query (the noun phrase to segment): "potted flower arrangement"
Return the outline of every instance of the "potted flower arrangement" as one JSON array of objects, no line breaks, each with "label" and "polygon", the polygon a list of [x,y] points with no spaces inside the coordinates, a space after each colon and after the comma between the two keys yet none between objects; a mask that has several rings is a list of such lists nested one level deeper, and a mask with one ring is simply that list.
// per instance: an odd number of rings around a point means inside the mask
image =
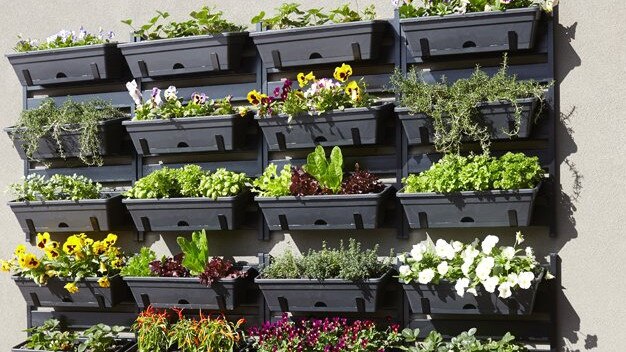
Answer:
[{"label": "potted flower arrangement", "polygon": [[161,89],[153,88],[150,99],[144,103],[143,98],[136,81],[127,82],[127,88],[136,105],[135,114],[132,121],[125,121],[124,125],[130,135],[136,150],[139,155],[219,151],[230,151],[245,145],[246,131],[251,119],[249,114],[240,115],[232,106],[231,97],[227,97],[220,100],[209,99],[204,93],[193,93],[190,99],[185,103],[182,98],[178,98],[178,92],[175,86],[171,86],[163,93],[165,100],[161,96]]},{"label": "potted flower arrangement", "polygon": [[399,256],[399,279],[402,283],[412,311],[419,314],[502,314],[519,315],[532,313],[538,286],[544,276],[544,270],[538,263],[530,246],[523,250],[517,247],[525,240],[519,231],[513,246],[496,246],[499,241],[497,236],[488,236],[482,241],[477,239],[470,244],[454,241],[437,240],[435,246],[426,241],[413,246],[410,252]]},{"label": "potted flower arrangement", "polygon": [[290,251],[270,260],[269,264],[262,269],[261,273],[255,280],[264,296],[270,311],[277,312],[375,312],[378,306],[379,294],[392,275],[390,260],[380,261],[377,256],[378,246],[370,250],[362,250],[361,244],[352,239],[345,248],[342,241],[338,249],[328,249],[325,243],[320,251],[311,250],[304,256],[296,257]]},{"label": "potted flower arrangement", "polygon": [[131,351],[134,343],[131,339],[120,338],[120,333],[123,333],[124,327],[118,326],[110,326],[103,324],[97,324],[81,332],[67,331],[61,331],[61,321],[54,319],[50,319],[45,321],[42,325],[24,330],[28,333],[28,340],[12,348],[12,352],[31,352],[35,351],[48,352],[79,351],[77,352],[120,352]]},{"label": "potted flower arrangement", "polygon": [[435,0],[422,3],[409,0],[393,0],[398,9],[402,33],[407,41],[410,55],[419,60],[437,56],[459,54],[525,50],[533,48],[539,20],[542,12],[551,13],[558,0],[453,0]]},{"label": "potted flower arrangement", "polygon": [[175,308],[213,310],[232,310],[237,307],[253,277],[248,270],[244,270],[229,260],[218,257],[210,257],[206,232],[193,232],[191,240],[179,236],[177,240],[183,253],[176,256],[157,260],[154,252],[147,248],[142,248],[140,252],[129,259],[127,265],[122,269],[121,274],[131,290],[136,302],[140,308]]},{"label": "potted flower arrangement", "polygon": [[84,164],[101,166],[103,162],[102,156],[107,155],[118,154],[121,150],[123,135],[122,121],[127,119],[126,115],[108,102],[97,100],[85,102],[75,102],[69,98],[61,106],[57,106],[53,99],[45,99],[39,107],[22,111],[20,118],[15,126],[4,129],[12,139],[20,157],[25,160],[40,161],[44,159],[78,157]]},{"label": "potted flower arrangement", "polygon": [[73,175],[71,176],[56,174],[48,178],[37,174],[31,174],[22,181],[11,185],[10,189],[15,196],[15,200],[8,203],[18,220],[22,229],[29,237],[39,232],[63,232],[108,231],[125,229],[128,220],[128,216],[123,206],[121,196],[112,196],[102,191],[102,186],[83,176]]},{"label": "potted flower arrangement", "polygon": [[391,105],[375,105],[372,98],[366,93],[366,86],[363,80],[349,80],[353,72],[350,65],[343,64],[335,69],[334,79],[317,79],[312,72],[297,74],[299,89],[294,89],[292,81],[284,78],[282,87],[275,88],[272,97],[252,90],[248,95],[248,99],[256,113],[257,120],[270,150],[276,150],[296,148],[308,148],[317,146],[376,144],[379,140],[381,132],[381,121],[391,113]]},{"label": "potted flower arrangement", "polygon": [[391,79],[392,90],[399,96],[400,106],[396,110],[409,144],[424,144],[433,143],[439,152],[458,153],[462,143],[468,141],[479,142],[484,152],[488,151],[491,140],[497,140],[530,137],[533,125],[539,117],[543,109],[544,93],[550,84],[542,84],[534,80],[518,80],[516,76],[507,74],[507,57],[505,53],[503,64],[497,73],[491,77],[478,67],[468,79],[460,79],[449,85],[445,81],[432,84],[426,83],[415,68],[411,69],[406,77],[397,69]]},{"label": "potted flower arrangement", "polygon": [[128,288],[118,274],[126,261],[119,247],[116,247],[117,235],[109,233],[104,239],[95,241],[84,234],[70,235],[63,244],[52,240],[49,233],[37,234],[36,243],[38,248],[43,254],[39,256],[28,251],[25,245],[18,245],[13,256],[9,261],[1,260],[0,267],[2,271],[13,273],[13,278],[28,305],[38,307],[91,307],[108,308],[114,306],[128,297]]},{"label": "potted flower arrangement", "polygon": [[116,43],[112,42],[115,37],[113,32],[100,32],[96,34],[90,33],[81,26],[79,32],[63,30],[47,38],[45,42],[31,39],[20,39],[15,48],[16,53],[6,55],[14,69],[22,85],[29,86],[116,79],[122,77],[127,69]]},{"label": "potted flower arrangement", "polygon": [[417,175],[413,174],[403,179],[404,188],[396,194],[402,205],[411,228],[459,227],[530,226],[534,201],[544,174],[537,157],[529,157],[521,153],[508,153],[499,158],[486,155],[471,155],[467,157],[453,154],[446,155],[429,169]]},{"label": "potted flower arrangement", "polygon": [[482,352],[491,352],[495,351],[502,352],[528,352],[529,350],[522,344],[515,342],[515,337],[508,332],[499,340],[495,340],[491,338],[483,339],[482,340],[476,337],[477,328],[473,328],[463,332],[447,341],[442,334],[436,331],[430,331],[424,339],[420,339],[420,330],[406,328],[401,332],[401,336],[404,340],[401,344],[400,350],[412,352],[456,351],[463,351]]},{"label": "potted flower arrangement", "polygon": [[139,231],[180,231],[213,230],[231,230],[237,228],[242,218],[242,213],[249,202],[249,193],[246,186],[248,179],[245,174],[232,172],[225,169],[218,169],[213,172],[203,170],[197,165],[186,165],[181,168],[175,169],[164,167],[138,180],[131,189],[124,193],[127,198],[123,200],[136,226]]},{"label": "potted flower arrangement", "polygon": [[376,15],[374,6],[367,7],[362,13],[352,10],[348,4],[341,6],[326,13],[320,8],[314,8],[307,10],[300,9],[300,5],[296,3],[284,3],[277,9],[274,17],[267,17],[264,10],[252,19],[252,24],[260,24],[263,30],[250,34],[260,54],[264,67],[269,68],[278,68],[318,64],[336,63],[346,61],[376,60],[380,52],[381,43],[388,25],[386,21],[374,20]]},{"label": "potted flower arrangement", "polygon": [[237,25],[225,19],[222,12],[204,6],[198,10],[191,12],[189,20],[181,22],[171,22],[164,25],[158,22],[168,18],[170,13],[159,11],[148,23],[137,28],[133,28],[131,19],[122,21],[133,29],[138,42],[121,44],[120,48],[131,70],[133,77],[139,78],[158,77],[176,75],[206,73],[237,69],[241,65],[242,51],[248,40],[248,34],[245,26]]},{"label": "potted flower arrangement", "polygon": [[141,312],[132,327],[136,334],[138,352],[169,351],[206,351],[235,352],[244,342],[244,336],[240,330],[245,321],[241,319],[234,323],[228,321],[222,316],[212,317],[201,314],[198,319],[188,318],[183,315],[181,310],[177,311],[177,316],[173,317],[166,311],[159,311],[151,307]]},{"label": "potted flower arrangement", "polygon": [[307,163],[299,169],[286,164],[280,172],[275,164],[270,164],[262,175],[252,182],[252,189],[257,195],[254,199],[261,209],[270,230],[354,229],[373,229],[378,227],[384,216],[383,202],[392,192],[391,186],[386,186],[374,175],[360,168],[357,164],[354,172],[344,178],[343,157],[339,147],[334,147],[328,159],[322,146],[318,146],[307,158]]}]

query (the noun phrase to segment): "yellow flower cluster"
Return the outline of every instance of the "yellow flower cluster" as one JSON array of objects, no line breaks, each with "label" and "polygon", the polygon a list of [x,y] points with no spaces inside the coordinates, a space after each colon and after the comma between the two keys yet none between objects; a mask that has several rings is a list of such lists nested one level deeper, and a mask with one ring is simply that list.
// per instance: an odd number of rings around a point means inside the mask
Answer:
[{"label": "yellow flower cluster", "polygon": [[343,63],[341,67],[337,67],[334,72],[334,78],[339,81],[342,82],[346,82],[352,74],[352,70],[351,66],[344,63]]},{"label": "yellow flower cluster", "polygon": [[309,72],[309,73],[305,75],[304,73],[299,73],[297,76],[298,81],[301,88],[302,88],[308,84],[310,82],[312,82],[316,80],[316,78],[313,73],[314,72]]}]

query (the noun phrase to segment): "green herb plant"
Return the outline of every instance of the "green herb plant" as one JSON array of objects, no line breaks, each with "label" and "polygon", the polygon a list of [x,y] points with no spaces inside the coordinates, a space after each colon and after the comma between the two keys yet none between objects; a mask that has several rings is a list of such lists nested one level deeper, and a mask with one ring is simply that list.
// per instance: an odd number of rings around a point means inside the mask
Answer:
[{"label": "green herb plant", "polygon": [[466,352],[464,351],[481,352],[524,352],[528,351],[525,347],[514,342],[515,337],[508,332],[503,336],[501,340],[497,341],[490,338],[482,341],[475,336],[476,332],[475,327],[454,337],[448,342],[444,341],[443,336],[439,333],[435,331],[431,331],[423,341],[419,341],[419,329],[414,330],[407,328],[401,332],[401,336],[404,340],[404,345],[399,347],[400,350],[411,352],[430,352],[451,351]]},{"label": "green herb plant", "polygon": [[276,164],[271,163],[265,170],[261,176],[253,180],[252,185],[252,191],[256,193],[261,197],[277,197],[290,195],[291,175],[291,165],[285,165],[279,174]]},{"label": "green herb plant", "polygon": [[508,102],[514,107],[514,129],[502,131],[511,136],[518,135],[521,124],[522,107],[517,99],[536,98],[541,102],[534,116],[534,121],[539,117],[543,106],[545,89],[551,84],[542,84],[533,80],[519,81],[516,76],[507,74],[507,58],[505,54],[503,63],[498,72],[492,77],[478,67],[468,79],[460,79],[449,86],[445,80],[434,84],[427,83],[414,67],[410,70],[406,77],[397,69],[391,78],[391,85],[393,92],[400,96],[400,104],[408,108],[414,114],[423,113],[432,119],[434,130],[434,142],[436,150],[446,153],[458,153],[464,140],[478,142],[484,152],[489,152],[491,131],[479,111],[479,104],[486,102]]},{"label": "green herb plant", "polygon": [[18,138],[22,140],[25,153],[29,159],[39,161],[34,156],[37,151],[41,139],[50,139],[56,146],[61,157],[66,158],[63,142],[63,135],[70,133],[80,133],[79,144],[79,157],[82,162],[88,165],[102,165],[103,161],[100,154],[101,142],[99,138],[99,123],[108,120],[124,117],[126,115],[109,103],[101,100],[78,103],[68,98],[60,107],[51,99],[45,99],[39,107],[32,109],[24,110],[15,126],[15,130],[11,135],[13,139]]},{"label": "green herb plant", "polygon": [[349,4],[345,4],[324,14],[323,8],[313,8],[306,10],[302,10],[299,3],[283,3],[281,6],[275,9],[276,13],[273,17],[266,17],[266,12],[262,11],[250,21],[254,24],[262,23],[266,27],[272,30],[277,29],[298,28],[321,25],[328,23],[343,23],[360,21],[365,20],[372,20],[376,17],[376,13],[374,5],[369,6],[361,13],[350,8]]},{"label": "green herb plant", "polygon": [[113,327],[103,324],[98,324],[93,326],[81,333],[81,338],[83,340],[78,347],[77,352],[107,352],[112,350],[116,345],[116,339],[120,333],[125,329],[120,326],[113,326]]},{"label": "green herb plant", "polygon": [[431,166],[431,168],[417,175],[413,174],[403,179],[405,193],[433,192],[444,193],[463,191],[508,190],[535,188],[543,177],[544,173],[537,157],[529,157],[521,153],[513,153],[509,152],[501,157],[493,157],[485,155],[471,155],[466,157],[454,154],[445,155],[441,160]]},{"label": "green herb plant", "polygon": [[71,200],[75,201],[85,199],[100,199],[102,186],[83,176],[80,176],[75,174],[71,176],[56,174],[47,179],[43,175],[31,174],[26,177],[23,181],[10,185],[10,190],[14,195],[18,201],[35,201],[58,200]]},{"label": "green herb plant", "polygon": [[140,248],[140,252],[129,258],[125,266],[121,269],[120,275],[127,277],[148,277],[153,276],[150,267],[150,263],[156,260],[156,253],[149,248],[145,247]]}]

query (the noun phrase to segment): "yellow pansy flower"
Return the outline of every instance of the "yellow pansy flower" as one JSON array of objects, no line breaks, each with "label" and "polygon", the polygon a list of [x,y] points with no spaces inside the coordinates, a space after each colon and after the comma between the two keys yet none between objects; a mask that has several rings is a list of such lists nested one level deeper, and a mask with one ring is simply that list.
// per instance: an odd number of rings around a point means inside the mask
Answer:
[{"label": "yellow pansy flower", "polygon": [[105,242],[97,241],[95,241],[92,247],[92,251],[94,255],[102,255],[107,252],[108,247],[106,243]]},{"label": "yellow pansy flower", "polygon": [[17,246],[14,252],[15,256],[19,257],[20,256],[26,253],[26,246],[22,244],[21,244]]},{"label": "yellow pansy flower", "polygon": [[108,247],[109,247],[113,246],[116,242],[118,238],[118,236],[114,234],[111,233],[107,235],[107,236],[104,240],[104,241]]},{"label": "yellow pansy flower", "polygon": [[305,86],[311,81],[315,81],[316,77],[314,75],[312,71],[307,74],[301,73],[298,74],[297,77],[300,87],[304,87]]},{"label": "yellow pansy flower", "polygon": [[78,254],[81,253],[82,248],[81,248],[84,244],[84,240],[80,237],[76,235],[71,235],[73,236],[68,237],[67,241],[63,244],[63,248],[64,252],[70,255],[74,254]]},{"label": "yellow pansy flower", "polygon": [[50,234],[47,232],[46,232],[42,234],[41,233],[37,234],[37,247],[41,248],[39,249],[44,249],[50,241]]},{"label": "yellow pansy flower", "polygon": [[10,272],[12,268],[12,264],[9,262],[5,260],[0,260],[0,271],[5,272]]},{"label": "yellow pansy flower", "polygon": [[98,273],[99,272],[103,274],[107,272],[108,270],[106,264],[104,262],[100,262]]},{"label": "yellow pansy flower", "polygon": [[67,283],[64,287],[69,293],[73,294],[78,292],[79,290],[76,284],[72,282],[71,283]]},{"label": "yellow pansy flower", "polygon": [[34,269],[38,267],[39,267],[40,263],[39,259],[33,254],[31,253],[26,253],[22,255],[18,258],[18,259],[20,267],[24,269]]},{"label": "yellow pansy flower", "polygon": [[59,249],[50,247],[46,247],[44,250],[48,259],[55,259],[59,257],[60,256],[60,252]]},{"label": "yellow pansy flower", "polygon": [[345,82],[352,74],[352,70],[351,66],[344,63],[341,67],[337,67],[334,72],[334,78],[339,81],[341,82]]},{"label": "yellow pansy flower", "polygon": [[346,86],[345,90],[346,94],[348,94],[353,101],[356,101],[360,99],[361,92],[357,82],[356,81],[352,81]]},{"label": "yellow pansy flower", "polygon": [[109,277],[103,277],[98,280],[98,284],[103,288],[107,288],[110,287],[110,282],[108,278]]},{"label": "yellow pansy flower", "polygon": [[253,90],[248,93],[247,98],[250,103],[255,106],[256,106],[262,103],[261,102],[263,96],[264,95],[259,92],[255,90]]},{"label": "yellow pansy flower", "polygon": [[123,265],[124,264],[122,259],[120,258],[114,258],[110,263],[111,267],[115,268],[116,269],[120,269]]}]

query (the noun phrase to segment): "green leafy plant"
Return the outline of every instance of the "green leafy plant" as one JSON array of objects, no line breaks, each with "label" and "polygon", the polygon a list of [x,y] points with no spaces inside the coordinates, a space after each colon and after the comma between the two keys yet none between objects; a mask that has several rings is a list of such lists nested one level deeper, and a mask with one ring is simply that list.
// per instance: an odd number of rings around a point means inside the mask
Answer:
[{"label": "green leafy plant", "polygon": [[377,256],[378,244],[373,249],[363,250],[360,243],[351,238],[347,247],[341,242],[339,248],[329,249],[324,242],[320,251],[311,250],[304,256],[296,257],[289,251],[282,255],[274,258],[262,271],[263,278],[274,279],[297,279],[302,278],[322,280],[329,279],[340,279],[352,281],[358,281],[382,276],[390,267],[390,260],[379,261]]},{"label": "green leafy plant", "polygon": [[65,152],[62,140],[64,134],[73,133],[80,133],[79,144],[79,157],[84,164],[91,165],[102,165],[102,158],[100,154],[101,142],[99,138],[99,123],[105,121],[126,116],[121,111],[114,107],[111,103],[100,100],[79,103],[68,98],[60,107],[51,99],[45,99],[39,107],[32,109],[24,110],[15,126],[15,130],[11,134],[12,138],[22,140],[25,153],[29,159],[39,161],[33,157],[37,151],[41,139],[49,139],[55,143],[60,157],[65,158]]},{"label": "green leafy plant", "polygon": [[236,173],[222,169],[217,169],[216,171],[202,178],[199,185],[198,190],[202,196],[207,198],[216,199],[219,197],[226,197],[239,194],[243,191],[250,179],[244,173]]},{"label": "green leafy plant", "polygon": [[48,319],[40,326],[36,326],[25,330],[28,334],[25,347],[32,350],[59,351],[70,351],[74,349],[76,343],[77,337],[75,333],[67,331],[62,332],[61,330],[60,321],[55,319]]},{"label": "green leafy plant", "polygon": [[41,50],[64,48],[90,45],[107,43],[113,40],[116,37],[112,31],[104,32],[101,28],[98,34],[93,34],[88,32],[81,26],[78,33],[74,31],[62,30],[55,34],[48,37],[45,42],[40,42],[36,39],[25,39],[18,35],[19,40],[15,46],[14,50],[18,52],[25,52]]},{"label": "green leafy plant", "polygon": [[398,69],[391,77],[392,90],[400,97],[400,104],[408,108],[413,114],[422,113],[432,118],[434,130],[434,144],[438,151],[448,153],[458,153],[464,140],[479,142],[484,152],[489,152],[491,131],[479,111],[479,104],[486,102],[508,102],[514,107],[514,129],[502,131],[511,136],[518,134],[521,123],[522,106],[518,103],[518,99],[531,98],[537,98],[540,102],[541,107],[535,112],[534,119],[539,118],[542,109],[544,92],[551,84],[542,84],[533,80],[518,80],[516,76],[507,74],[507,58],[505,54],[503,63],[498,72],[491,77],[478,67],[468,79],[460,79],[449,86],[445,80],[438,83],[432,84],[425,82],[420,73],[413,67],[405,77]]},{"label": "green leafy plant", "polygon": [[150,264],[156,260],[156,253],[149,248],[145,247],[141,247],[140,252],[129,258],[125,266],[121,269],[120,275],[124,276],[133,277],[147,277],[152,276],[152,272],[150,268]]},{"label": "green leafy plant", "polygon": [[169,326],[169,318],[166,311],[157,311],[151,306],[139,314],[131,329],[136,333],[137,339],[138,352],[143,352],[166,351],[169,346],[168,330]]},{"label": "green leafy plant", "polygon": [[368,6],[361,14],[350,8],[349,4],[345,4],[325,14],[322,8],[313,8],[306,10],[300,9],[300,4],[296,3],[283,3],[281,6],[275,9],[276,13],[273,17],[266,17],[266,12],[262,11],[250,21],[254,24],[262,23],[267,29],[283,29],[322,25],[329,22],[334,23],[343,23],[375,19],[376,13],[374,5]]},{"label": "green leafy plant", "polygon": [[413,174],[403,179],[405,193],[433,192],[444,193],[463,191],[508,190],[535,188],[543,177],[544,173],[540,165],[537,157],[529,157],[521,153],[513,153],[509,152],[501,157],[492,157],[485,155],[471,155],[467,157],[453,154],[446,155],[429,169],[417,175]]},{"label": "green leafy plant", "polygon": [[307,164],[303,166],[304,171],[305,171],[311,175],[319,182],[322,187],[329,189],[334,193],[338,193],[341,189],[343,178],[343,156],[339,147],[334,147],[331,152],[330,159],[327,159],[323,146],[318,145],[313,153],[310,153],[307,157]]},{"label": "green leafy plant", "polygon": [[191,240],[189,240],[184,237],[178,237],[177,242],[184,254],[183,266],[189,270],[192,275],[200,275],[204,270],[209,258],[208,241],[205,230],[193,232]]},{"label": "green leafy plant", "polygon": [[545,12],[550,13],[559,0],[465,0],[433,0],[421,2],[410,0],[392,0],[398,9],[401,18],[405,18],[429,16],[441,16],[451,14],[463,14],[472,12],[495,11],[504,11],[508,9],[522,8],[534,6],[540,6]]},{"label": "green leafy plant", "polygon": [[11,184],[9,189],[15,196],[17,201],[32,201],[67,200],[75,201],[85,199],[97,199],[101,197],[101,193],[102,186],[83,176],[80,176],[75,174],[71,176],[58,174],[53,175],[49,178],[35,174],[30,174],[21,182]]},{"label": "green leafy plant", "polygon": [[228,32],[240,32],[245,30],[246,26],[237,25],[223,18],[223,12],[210,8],[204,5],[202,8],[189,14],[191,19],[181,22],[177,22],[173,21],[164,25],[159,22],[170,17],[169,12],[157,11],[157,15],[150,19],[146,24],[142,25],[138,28],[133,27],[133,23],[132,19],[123,20],[122,22],[132,28],[135,35],[143,40],[148,40],[183,37],[201,35],[213,35]]},{"label": "green leafy plant", "polygon": [[104,352],[111,351],[116,345],[116,340],[121,332],[123,332],[124,328],[120,326],[113,326],[113,327],[103,324],[98,324],[93,326],[81,333],[81,339],[83,339],[78,348],[78,352]]},{"label": "green leafy plant", "polygon": [[403,346],[398,347],[403,351],[416,352],[439,352],[443,351],[466,352],[523,352],[528,351],[525,347],[514,342],[515,337],[507,332],[501,340],[497,341],[490,338],[482,341],[475,337],[476,329],[473,328],[454,337],[448,342],[444,341],[443,336],[439,333],[435,331],[431,331],[423,341],[418,341],[419,333],[419,329],[413,329],[406,328],[400,334],[404,342]]},{"label": "green leafy plant", "polygon": [[291,167],[289,164],[284,166],[280,173],[278,173],[277,166],[272,163],[265,170],[261,176],[253,180],[252,185],[252,191],[256,193],[261,197],[277,197],[290,195],[291,175]]}]

